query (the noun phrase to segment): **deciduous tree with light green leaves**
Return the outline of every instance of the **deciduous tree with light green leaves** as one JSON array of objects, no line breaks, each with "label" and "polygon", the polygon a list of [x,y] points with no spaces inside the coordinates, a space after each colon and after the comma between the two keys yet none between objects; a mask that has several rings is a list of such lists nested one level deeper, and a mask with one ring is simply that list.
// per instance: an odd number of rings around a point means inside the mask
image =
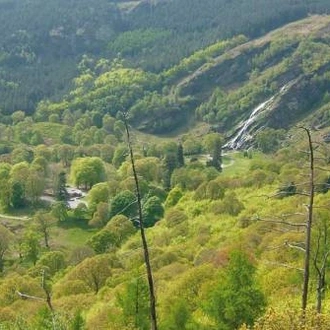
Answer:
[{"label": "deciduous tree with light green leaves", "polygon": [[125,289],[123,293],[118,295],[117,299],[117,303],[122,310],[122,314],[121,321],[124,327],[128,329],[133,328],[133,329],[146,330],[150,329],[149,321],[148,317],[149,311],[148,288],[146,281],[143,278],[139,277],[132,280],[125,285]]},{"label": "deciduous tree with light green leaves", "polygon": [[86,189],[90,189],[94,184],[104,181],[106,178],[105,169],[103,161],[98,157],[85,157],[83,158],[78,158],[73,161],[71,168],[71,172],[70,174],[72,182],[79,187],[82,186]]},{"label": "deciduous tree with light green leaves", "polygon": [[1,225],[0,226],[0,272],[2,272],[4,268],[4,259],[5,255],[8,250],[10,246],[10,244],[13,238],[13,235],[10,230],[9,230],[5,227]]},{"label": "deciduous tree with light green leaves", "polygon": [[50,229],[55,223],[56,219],[49,213],[38,211],[33,218],[34,224],[38,232],[39,232],[43,235],[45,247],[47,248],[51,247],[49,245],[50,233]]},{"label": "deciduous tree with light green leaves", "polygon": [[110,191],[108,183],[104,182],[94,185],[92,188],[89,192],[87,198],[88,198],[88,202],[89,208],[92,212],[95,212],[98,204],[101,202],[105,202],[104,203],[108,202],[110,195]]}]

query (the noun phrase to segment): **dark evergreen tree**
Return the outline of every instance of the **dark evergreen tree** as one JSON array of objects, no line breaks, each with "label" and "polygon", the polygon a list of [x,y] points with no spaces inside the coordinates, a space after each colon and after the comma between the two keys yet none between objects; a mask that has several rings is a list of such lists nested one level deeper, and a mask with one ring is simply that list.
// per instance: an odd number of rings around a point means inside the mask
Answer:
[{"label": "dark evergreen tree", "polygon": [[11,197],[11,204],[14,209],[23,207],[26,204],[24,187],[21,182],[17,181],[16,181],[12,184]]},{"label": "dark evergreen tree", "polygon": [[207,162],[207,166],[211,166],[215,168],[219,171],[222,171],[222,140],[220,136],[215,136],[212,140],[210,144],[211,144],[210,151],[210,155],[211,159]]},{"label": "dark evergreen tree", "polygon": [[111,218],[117,215],[122,214],[130,218],[135,216],[136,214],[136,197],[131,191],[125,190],[120,192],[110,201],[110,207],[109,218]]},{"label": "dark evergreen tree", "polygon": [[66,188],[66,173],[63,171],[61,171],[58,175],[57,180],[55,186],[54,192],[55,198],[58,201],[62,201],[66,202],[68,200],[69,196],[68,192]]},{"label": "dark evergreen tree", "polygon": [[286,197],[295,195],[297,191],[297,188],[294,182],[290,182],[290,183],[284,186],[279,188],[278,196],[281,197]]},{"label": "dark evergreen tree", "polygon": [[177,169],[177,155],[174,153],[171,152],[166,154],[163,160],[163,166],[164,170],[163,175],[163,181],[165,189],[168,190],[171,188],[171,177],[173,172],[176,167]]},{"label": "dark evergreen tree", "polygon": [[181,143],[179,143],[178,146],[177,156],[177,160],[178,166],[179,168],[184,166],[184,160],[183,147]]},{"label": "dark evergreen tree", "polygon": [[146,202],[143,206],[143,210],[142,208],[143,213],[144,223],[145,227],[149,227],[153,226],[156,222],[162,218],[164,214],[164,208],[163,208],[161,200],[157,197],[155,196],[151,196]]},{"label": "dark evergreen tree", "polygon": [[260,290],[257,285],[254,277],[255,269],[245,254],[240,251],[234,251],[230,256],[229,264],[221,275],[217,285],[213,289],[205,306],[206,311],[215,321],[217,325],[217,329],[228,330],[237,329],[244,323],[248,325],[252,325],[254,321],[262,312],[266,304],[264,295]]}]

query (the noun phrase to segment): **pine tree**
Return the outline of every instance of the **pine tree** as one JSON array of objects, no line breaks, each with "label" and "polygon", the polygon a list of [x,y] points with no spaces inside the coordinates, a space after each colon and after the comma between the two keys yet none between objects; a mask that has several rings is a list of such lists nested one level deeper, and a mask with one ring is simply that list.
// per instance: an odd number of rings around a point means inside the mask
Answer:
[{"label": "pine tree", "polygon": [[61,171],[58,175],[56,184],[55,185],[55,199],[58,201],[62,201],[66,202],[68,200],[69,196],[68,192],[66,188],[66,173],[63,171]]},{"label": "pine tree", "polygon": [[179,143],[178,146],[177,156],[177,160],[178,166],[179,168],[184,166],[184,160],[183,147],[181,143]]},{"label": "pine tree", "polygon": [[252,325],[254,321],[261,313],[265,306],[265,297],[259,289],[256,284],[254,276],[255,272],[255,268],[244,253],[240,251],[235,251],[231,254],[229,263],[218,282],[216,286],[212,291],[207,302],[205,303],[206,311],[215,321],[219,329],[227,330],[236,329],[244,323],[248,325]]}]

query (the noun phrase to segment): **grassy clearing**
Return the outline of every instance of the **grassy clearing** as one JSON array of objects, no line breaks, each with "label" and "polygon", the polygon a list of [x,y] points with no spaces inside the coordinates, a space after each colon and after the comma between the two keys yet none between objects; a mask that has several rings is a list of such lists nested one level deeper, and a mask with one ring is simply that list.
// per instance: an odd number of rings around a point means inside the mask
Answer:
[{"label": "grassy clearing", "polygon": [[[52,226],[50,230],[50,243],[53,248],[55,247],[66,250],[71,250],[77,247],[85,245],[87,240],[98,231],[96,230],[98,229],[90,228],[85,220],[83,220],[79,223],[78,221],[73,222],[69,220],[66,223],[58,224],[57,223]],[[0,214],[0,224],[5,226],[9,229],[15,234],[22,234],[25,230],[29,228],[33,228],[32,219],[33,214],[32,210],[28,209],[24,209],[18,210],[9,214]]]},{"label": "grassy clearing", "polygon": [[262,155],[260,153],[256,152],[251,152],[249,157],[245,156],[243,152],[238,151],[235,151],[231,152],[225,153],[223,158],[224,162],[223,175],[226,176],[238,176],[242,174],[245,174],[249,168],[252,160],[260,160],[262,159]]},{"label": "grassy clearing", "polygon": [[93,235],[95,234],[97,230],[89,228],[90,229],[81,228],[77,227],[65,228],[57,226],[52,229],[50,236],[52,243],[59,247],[68,250],[72,250],[78,247],[85,245],[87,240]]}]

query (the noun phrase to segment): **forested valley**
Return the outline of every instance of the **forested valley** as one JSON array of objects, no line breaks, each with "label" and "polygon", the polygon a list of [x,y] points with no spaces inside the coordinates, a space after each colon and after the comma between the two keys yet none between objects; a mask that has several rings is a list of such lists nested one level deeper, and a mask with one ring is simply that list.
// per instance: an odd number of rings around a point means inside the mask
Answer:
[{"label": "forested valley", "polygon": [[0,101],[0,329],[10,330],[79,329],[139,330],[301,330],[329,330],[330,301],[328,296],[330,216],[330,18],[328,1],[194,0],[122,1],[0,0]]}]

